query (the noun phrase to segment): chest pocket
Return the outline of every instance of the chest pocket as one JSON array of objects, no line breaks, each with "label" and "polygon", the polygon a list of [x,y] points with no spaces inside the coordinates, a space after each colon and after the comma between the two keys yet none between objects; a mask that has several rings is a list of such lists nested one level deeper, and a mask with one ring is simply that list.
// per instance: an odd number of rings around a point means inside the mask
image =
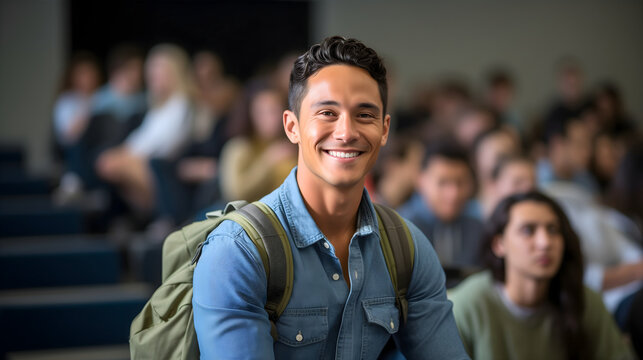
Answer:
[{"label": "chest pocket", "polygon": [[375,359],[379,355],[390,336],[398,332],[400,324],[400,314],[398,309],[395,305],[395,297],[382,297],[384,298],[367,299],[362,301],[366,317],[366,321],[363,326],[361,359]]},{"label": "chest pocket", "polygon": [[278,335],[278,340],[275,344],[275,352],[276,358],[302,358],[302,354],[307,358],[319,358],[323,356],[328,332],[328,325],[327,308],[321,308],[286,309],[279,318],[276,324]]}]

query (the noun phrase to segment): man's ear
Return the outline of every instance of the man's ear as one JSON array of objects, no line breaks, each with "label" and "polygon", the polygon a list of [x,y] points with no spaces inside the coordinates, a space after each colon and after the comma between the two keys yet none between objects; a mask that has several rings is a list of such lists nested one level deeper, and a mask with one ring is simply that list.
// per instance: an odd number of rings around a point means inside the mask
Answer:
[{"label": "man's ear", "polygon": [[491,248],[492,246],[492,252],[499,258],[504,258],[506,252],[504,244],[504,240],[501,235],[496,235],[492,241]]},{"label": "man's ear", "polygon": [[298,120],[296,116],[293,112],[289,110],[285,110],[283,114],[283,125],[287,136],[291,143],[296,144],[300,142],[299,128],[298,124]]},{"label": "man's ear", "polygon": [[386,113],[383,123],[384,129],[383,127],[383,132],[381,140],[381,146],[382,146],[386,145],[389,133],[390,127],[390,115]]}]

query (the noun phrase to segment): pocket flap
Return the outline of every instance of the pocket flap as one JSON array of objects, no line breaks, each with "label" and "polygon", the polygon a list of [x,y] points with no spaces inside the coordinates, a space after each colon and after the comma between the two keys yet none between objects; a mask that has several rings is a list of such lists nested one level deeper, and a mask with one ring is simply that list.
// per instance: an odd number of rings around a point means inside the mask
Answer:
[{"label": "pocket flap", "polygon": [[303,309],[286,309],[279,318],[276,325],[279,336],[277,341],[290,346],[302,346],[317,342],[324,341],[327,337],[328,331],[327,308],[305,308]]},{"label": "pocket flap", "polygon": [[368,299],[362,301],[363,307],[365,311],[367,321],[370,323],[376,324],[386,329],[389,334],[393,334],[397,332],[399,328],[399,322],[400,318],[399,311],[395,304],[395,297],[384,297],[386,298]]}]

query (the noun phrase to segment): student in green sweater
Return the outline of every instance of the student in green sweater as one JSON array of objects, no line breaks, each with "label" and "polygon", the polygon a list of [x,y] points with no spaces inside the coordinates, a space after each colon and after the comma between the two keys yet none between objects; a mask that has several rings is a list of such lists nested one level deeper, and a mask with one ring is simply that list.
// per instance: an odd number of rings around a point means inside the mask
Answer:
[{"label": "student in green sweater", "polygon": [[473,359],[544,359],[548,360],[569,359],[634,359],[632,353],[598,295],[583,286],[583,264],[579,240],[559,205],[549,198],[537,192],[513,195],[500,202],[489,219],[487,238],[482,250],[489,270],[472,276],[450,292],[450,297],[454,304],[453,312],[466,350]]}]

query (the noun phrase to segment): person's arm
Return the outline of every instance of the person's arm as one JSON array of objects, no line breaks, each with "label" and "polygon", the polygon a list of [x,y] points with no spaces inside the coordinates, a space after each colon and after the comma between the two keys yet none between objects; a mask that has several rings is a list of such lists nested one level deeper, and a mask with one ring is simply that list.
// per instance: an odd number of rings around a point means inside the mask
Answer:
[{"label": "person's arm", "polygon": [[615,266],[604,268],[603,273],[602,290],[608,290],[643,279],[643,260],[635,263],[617,265]]},{"label": "person's arm", "polygon": [[265,271],[256,248],[237,224],[226,220],[211,234],[195,269],[193,283],[193,301],[194,323],[202,359],[274,359],[273,340],[270,334],[270,324],[267,313],[264,308],[266,301],[267,285]]},{"label": "person's arm", "polygon": [[407,322],[394,337],[398,346],[407,359],[447,359],[452,360],[469,359],[461,341],[452,312],[452,303],[446,298],[445,276],[436,254],[428,240],[417,227],[407,221],[409,228],[414,239],[415,247],[414,269],[407,297],[408,301],[408,315]]},{"label": "person's arm", "polygon": [[[610,245],[618,255],[619,259],[618,263],[612,266],[604,266],[603,269],[601,288],[600,289],[604,291],[628,284],[635,281],[643,280],[643,253],[639,247],[623,234],[615,229],[601,217],[601,230],[605,240],[609,240]],[[603,211],[601,214],[607,213]]]}]

